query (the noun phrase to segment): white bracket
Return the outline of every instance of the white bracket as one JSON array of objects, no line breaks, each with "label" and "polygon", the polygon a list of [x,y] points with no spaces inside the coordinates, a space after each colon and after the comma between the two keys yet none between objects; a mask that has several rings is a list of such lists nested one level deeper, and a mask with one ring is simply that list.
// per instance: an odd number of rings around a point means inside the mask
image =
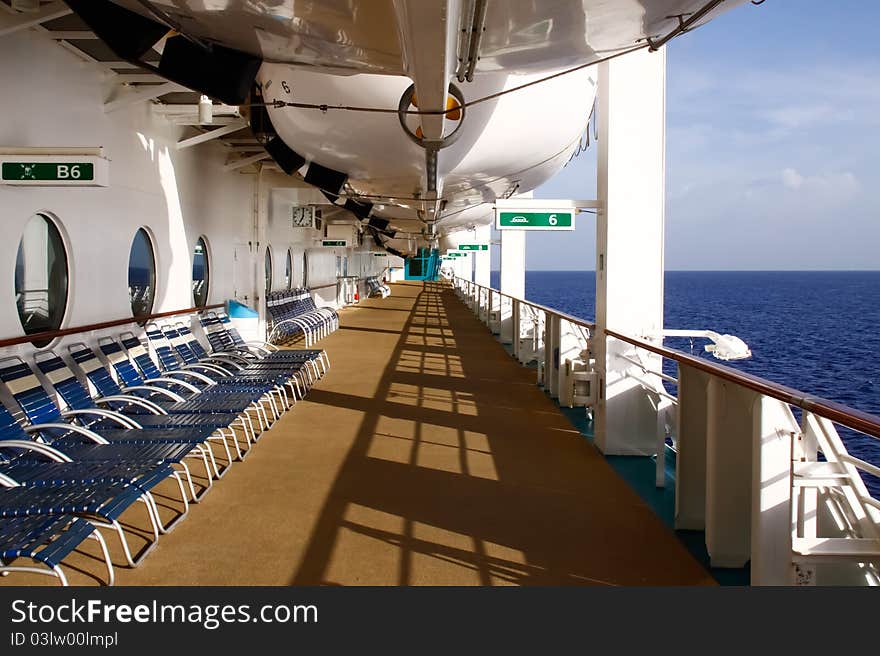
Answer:
[{"label": "white bracket", "polygon": [[237,131],[246,127],[248,124],[246,120],[241,120],[229,125],[218,128],[199,135],[182,140],[177,143],[176,148],[180,150],[200,144]]}]

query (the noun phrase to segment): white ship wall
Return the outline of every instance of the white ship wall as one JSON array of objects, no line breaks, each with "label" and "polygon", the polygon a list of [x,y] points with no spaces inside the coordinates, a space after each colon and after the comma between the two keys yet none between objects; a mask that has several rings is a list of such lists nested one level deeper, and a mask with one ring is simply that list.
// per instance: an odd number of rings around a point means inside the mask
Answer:
[{"label": "white ship wall", "polygon": [[[201,235],[208,244],[210,270],[209,303],[220,303],[237,295],[253,307],[262,294],[264,257],[267,244],[272,248],[274,288],[284,287],[287,248],[292,252],[294,287],[303,283],[303,253],[308,250],[308,282],[324,304],[335,303],[336,249],[315,248],[315,235],[290,228],[289,208],[270,212],[271,188],[296,186],[298,182],[280,173],[264,172],[259,183],[259,212],[254,216],[256,175],[222,171],[227,154],[221,143],[210,142],[179,151],[174,146],[186,130],[153,113],[146,101],[107,114],[102,109],[112,84],[101,68],[81,60],[40,34],[18,34],[0,39],[0,147],[102,147],[109,162],[109,187],[0,187],[0,216],[4,237],[0,242],[0,265],[5,271],[0,293],[0,339],[24,334],[15,308],[14,269],[18,246],[26,221],[38,211],[55,216],[66,245],[69,277],[68,300],[62,327],[72,327],[131,316],[128,288],[128,259],[132,240],[139,227],[146,227],[153,240],[157,270],[157,286],[153,313],[191,308],[192,251]],[[359,275],[381,274],[388,258],[372,258],[351,273]],[[315,203],[322,198],[311,187],[293,191]],[[236,251],[241,261],[235,264]]]}]

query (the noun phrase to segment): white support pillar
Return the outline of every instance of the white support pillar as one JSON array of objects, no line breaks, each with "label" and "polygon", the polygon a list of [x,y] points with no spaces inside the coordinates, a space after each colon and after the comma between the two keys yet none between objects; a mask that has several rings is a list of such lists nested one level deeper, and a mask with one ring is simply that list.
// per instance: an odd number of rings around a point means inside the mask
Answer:
[{"label": "white support pillar", "polygon": [[454,259],[455,274],[456,276],[467,280],[471,280],[471,267],[469,257],[459,257]]},{"label": "white support pillar", "polygon": [[[500,291],[520,300],[525,298],[525,245],[526,235],[525,231],[503,230],[500,233]],[[501,318],[501,329],[502,341],[507,341],[518,344],[521,337],[519,329],[519,322],[515,322],[512,314],[513,310],[512,303],[510,308],[502,311]]]},{"label": "white support pillar", "polygon": [[[597,330],[596,351],[600,382],[595,421],[595,443],[605,454],[646,455],[656,453],[656,408],[649,398],[625,372],[631,365],[614,354],[632,351],[627,345],[605,337],[605,330],[609,329],[660,342],[663,324],[664,222],[665,186],[665,48],[653,53],[644,49],[599,64],[598,116],[599,126],[597,191],[601,207],[597,210],[596,313]],[[653,369],[660,370],[659,356],[643,356],[643,360]]]},{"label": "white support pillar", "polygon": [[[472,256],[474,259],[474,281],[486,287],[490,286],[491,258],[491,253],[488,249],[484,251],[474,251]],[[481,244],[489,244],[491,239],[491,225],[487,224],[476,228],[475,235],[475,242]]]},{"label": "white support pillar", "polygon": [[526,232],[519,230],[503,230],[499,232],[501,236],[500,265],[500,290],[504,293],[520,299],[525,299],[525,256]]}]

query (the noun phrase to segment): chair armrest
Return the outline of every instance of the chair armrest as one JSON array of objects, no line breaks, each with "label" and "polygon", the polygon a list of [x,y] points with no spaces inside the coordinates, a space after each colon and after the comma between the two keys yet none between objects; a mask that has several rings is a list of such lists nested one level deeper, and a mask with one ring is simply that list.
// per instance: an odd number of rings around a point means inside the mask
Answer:
[{"label": "chair armrest", "polygon": [[84,436],[98,444],[109,444],[109,441],[92,431],[84,427],[73,424],[55,423],[51,423],[39,424],[22,427],[27,433],[37,432],[41,432],[46,429],[56,429],[70,431]]},{"label": "chair armrest", "polygon": [[178,375],[190,377],[205,383],[212,384],[216,383],[214,379],[202,373],[189,370],[183,370],[177,369],[175,370],[165,371],[163,376],[171,376]]},{"label": "chair armrest", "polygon": [[225,369],[224,365],[235,368],[235,370],[239,370],[243,368],[243,364],[228,356],[223,356],[216,354],[211,354],[199,360],[200,363],[209,364]]},{"label": "chair armrest", "polygon": [[117,402],[121,402],[140,407],[150,411],[150,413],[155,415],[168,414],[160,406],[146,399],[132,395],[121,394],[102,397],[96,400],[96,403]]},{"label": "chair armrest", "polygon": [[3,440],[0,444],[0,448],[7,449],[19,449],[38,453],[45,456],[55,462],[74,462],[71,458],[59,450],[47,444],[23,440]]},{"label": "chair armrest", "polygon": [[207,364],[198,362],[186,365],[181,369],[188,371],[195,370],[202,370],[216,374],[221,377],[225,377],[232,373],[216,365]]},{"label": "chair armrest", "polygon": [[[162,382],[176,385],[182,387],[190,392],[197,393],[200,391],[198,387],[190,383],[177,379],[165,377],[154,378],[146,379],[142,382],[151,386],[154,383]],[[165,389],[163,388],[157,388],[158,389]]]},{"label": "chair armrest", "polygon": [[92,409],[84,409],[68,410],[60,413],[63,418],[92,415],[102,417],[113,421],[126,428],[143,428],[133,420],[123,414],[110,410],[94,408]]},{"label": "chair armrest", "polygon": [[[148,385],[134,385],[122,389],[123,393],[128,393],[130,391],[145,391],[165,397],[175,402],[180,402],[185,400],[185,397],[165,388]],[[194,387],[180,381],[175,381],[172,379],[168,379],[173,382],[190,387]],[[193,391],[198,391],[195,387]]]}]

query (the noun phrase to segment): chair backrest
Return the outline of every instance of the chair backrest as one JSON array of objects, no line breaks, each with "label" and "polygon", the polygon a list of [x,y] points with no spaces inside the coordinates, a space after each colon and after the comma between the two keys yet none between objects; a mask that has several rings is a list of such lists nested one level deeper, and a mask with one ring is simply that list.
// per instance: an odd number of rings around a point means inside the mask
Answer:
[{"label": "chair backrest", "polygon": [[198,340],[195,335],[187,325],[183,322],[179,322],[174,325],[178,333],[185,343],[199,360],[209,356],[207,352]]},{"label": "chair backrest", "polygon": [[0,444],[4,440],[26,440],[30,441],[31,437],[26,433],[21,425],[15,418],[12,413],[4,405],[0,404]]},{"label": "chair backrest", "polygon": [[73,359],[85,374],[100,396],[108,396],[123,393],[120,387],[93,350],[82,342],[68,345],[68,351]]},{"label": "chair backrest", "polygon": [[231,344],[231,338],[229,338],[220,320],[214,312],[206,311],[199,314],[199,320],[207,338],[210,346],[213,351],[222,351],[227,349]]},{"label": "chair backrest", "polygon": [[121,346],[117,341],[110,337],[100,338],[98,343],[99,347],[112,366],[123,386],[124,387],[143,384],[143,378],[138,372]]},{"label": "chair backrest", "polygon": [[120,334],[120,340],[122,345],[128,354],[145,378],[149,379],[161,377],[162,373],[150,355],[148,350],[136,335],[130,331]]},{"label": "chair backrest", "polygon": [[35,364],[48,378],[57,392],[68,406],[73,409],[91,409],[97,407],[88,390],[79,380],[75,374],[59,356],[50,350],[37,354],[34,358]]},{"label": "chair backrest", "polygon": [[27,364],[19,356],[13,356],[0,361],[0,379],[4,382],[29,421],[33,423],[46,423],[61,420],[60,411],[55,403],[49,396],[37,377]]},{"label": "chair backrest", "polygon": [[220,312],[215,316],[217,316],[228,337],[232,340],[230,346],[241,345],[245,343],[240,334],[232,323],[230,318],[226,312]]},{"label": "chair backrest", "polygon": [[161,329],[166,340],[178,357],[182,360],[184,364],[193,364],[198,362],[198,358],[186,342],[186,340],[176,327],[165,324]]},{"label": "chair backrest", "polygon": [[150,322],[145,327],[146,335],[158,358],[162,368],[166,370],[179,368],[180,363],[168,340],[156,322]]},{"label": "chair backrest", "polygon": [[0,404],[0,462],[5,463],[9,463],[17,459],[27,458],[30,454],[26,451],[18,449],[3,449],[3,442],[9,440],[32,441],[32,437],[25,432],[23,428],[8,409],[4,406]]}]

